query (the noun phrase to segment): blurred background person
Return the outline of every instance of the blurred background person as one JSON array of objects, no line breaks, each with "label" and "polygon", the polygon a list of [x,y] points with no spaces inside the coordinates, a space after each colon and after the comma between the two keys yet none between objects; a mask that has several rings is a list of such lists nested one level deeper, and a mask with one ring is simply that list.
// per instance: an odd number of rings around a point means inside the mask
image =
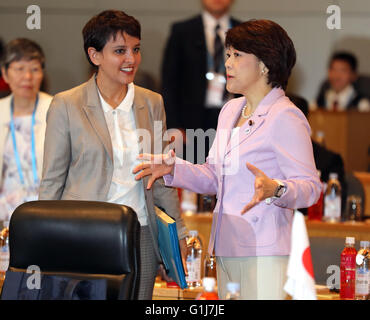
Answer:
[{"label": "blurred background person", "polygon": [[45,58],[42,48],[34,41],[24,38],[18,38],[7,44],[1,66],[2,75],[12,91],[10,95],[0,100],[0,167],[1,171],[0,186],[0,212],[1,220],[8,221],[15,208],[26,201],[37,200],[39,184],[42,172],[44,141],[46,125],[46,115],[52,96],[40,91],[40,87],[44,76]]},{"label": "blurred background person", "polygon": [[324,83],[320,89],[316,101],[318,109],[319,108],[331,111],[345,111],[347,110],[370,111],[370,103],[368,98],[365,94],[361,92],[360,87],[357,82],[358,78],[357,68],[358,64],[357,58],[351,53],[347,52],[335,52],[330,59],[328,69],[328,80]]},{"label": "blurred background person", "polygon": [[[200,128],[205,131],[210,128],[216,129],[219,112],[224,103],[232,97],[225,89],[226,83],[224,61],[224,44],[226,31],[240,22],[230,16],[229,12],[234,0],[200,0],[203,8],[202,13],[185,21],[178,22],[173,24],[165,49],[162,65],[161,79],[162,87],[162,93],[166,110],[168,128],[174,128],[181,129],[182,133],[187,129],[196,129]],[[191,140],[187,146],[192,152],[194,158],[188,160],[197,162],[196,145]],[[203,163],[210,145],[206,145],[201,159]]]},{"label": "blurred background person", "polygon": [[[341,155],[331,150],[312,139],[313,151],[316,168],[320,171],[321,175],[321,179],[324,183],[328,182],[330,173],[338,173],[338,179],[341,185],[342,189],[341,195],[342,199],[342,212],[344,212],[345,207],[346,203],[347,191],[347,187],[344,163]],[[308,101],[304,98],[300,96],[292,94],[286,94],[289,98],[303,113],[308,120],[309,114],[309,110]],[[307,209],[299,208],[305,214],[307,213]]]}]

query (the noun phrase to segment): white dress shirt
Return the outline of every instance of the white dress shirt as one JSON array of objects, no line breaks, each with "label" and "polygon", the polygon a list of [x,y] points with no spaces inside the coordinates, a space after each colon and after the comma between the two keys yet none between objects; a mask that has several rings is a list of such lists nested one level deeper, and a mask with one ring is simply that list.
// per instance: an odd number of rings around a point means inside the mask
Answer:
[{"label": "white dress shirt", "polygon": [[226,33],[230,27],[230,18],[227,14],[223,16],[219,19],[218,20],[214,18],[211,14],[206,11],[204,11],[202,15],[202,16],[204,27],[206,41],[207,49],[211,56],[213,57],[214,53],[215,30],[215,29],[218,23],[220,26],[220,28],[218,32],[220,37],[221,37],[222,42],[225,43]]},{"label": "white dress shirt", "polygon": [[326,92],[326,109],[332,111],[334,102],[337,101],[338,105],[337,107],[337,111],[344,111],[347,109],[347,105],[354,95],[355,93],[354,89],[352,85],[349,85],[339,93],[336,93],[334,90],[330,89]]},{"label": "white dress shirt", "polygon": [[108,195],[108,202],[126,205],[132,208],[137,214],[141,226],[148,225],[147,216],[147,211],[142,181],[136,181],[132,172],[133,168],[140,162],[136,159],[139,153],[138,142],[138,137],[136,131],[136,125],[132,106],[134,98],[134,84],[130,83],[125,97],[117,108],[113,109],[103,98],[99,91],[99,95],[110,135],[112,144],[114,160],[113,162],[114,166],[112,181]]}]

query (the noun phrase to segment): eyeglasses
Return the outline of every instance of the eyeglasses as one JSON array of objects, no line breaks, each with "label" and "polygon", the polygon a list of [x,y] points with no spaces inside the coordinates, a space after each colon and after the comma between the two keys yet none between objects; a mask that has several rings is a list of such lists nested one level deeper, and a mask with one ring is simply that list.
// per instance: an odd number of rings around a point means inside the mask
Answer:
[{"label": "eyeglasses", "polygon": [[30,73],[34,76],[36,76],[42,74],[42,68],[38,67],[29,68],[22,66],[18,67],[9,67],[9,69],[13,70],[14,73],[18,75],[24,75],[24,74],[29,72]]}]

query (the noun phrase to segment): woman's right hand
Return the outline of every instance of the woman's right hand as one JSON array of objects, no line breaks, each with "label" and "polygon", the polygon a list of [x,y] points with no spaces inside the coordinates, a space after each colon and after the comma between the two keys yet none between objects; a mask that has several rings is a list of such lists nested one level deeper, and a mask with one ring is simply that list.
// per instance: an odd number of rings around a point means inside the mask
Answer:
[{"label": "woman's right hand", "polygon": [[153,184],[155,180],[168,174],[173,174],[174,166],[176,157],[174,151],[170,150],[167,154],[160,154],[156,155],[150,154],[140,154],[137,159],[144,160],[141,164],[137,165],[133,170],[133,174],[139,173],[135,176],[135,180],[139,180],[146,176],[151,175],[147,185],[147,189],[150,189]]}]

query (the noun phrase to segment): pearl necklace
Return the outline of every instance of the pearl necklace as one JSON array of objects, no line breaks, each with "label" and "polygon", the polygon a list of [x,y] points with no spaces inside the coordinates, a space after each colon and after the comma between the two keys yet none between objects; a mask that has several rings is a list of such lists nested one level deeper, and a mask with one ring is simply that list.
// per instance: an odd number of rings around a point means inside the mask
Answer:
[{"label": "pearl necklace", "polygon": [[253,111],[251,114],[250,114],[246,116],[245,113],[245,111],[247,107],[247,105],[245,105],[242,110],[242,116],[244,119],[248,119],[252,117],[254,113]]}]

